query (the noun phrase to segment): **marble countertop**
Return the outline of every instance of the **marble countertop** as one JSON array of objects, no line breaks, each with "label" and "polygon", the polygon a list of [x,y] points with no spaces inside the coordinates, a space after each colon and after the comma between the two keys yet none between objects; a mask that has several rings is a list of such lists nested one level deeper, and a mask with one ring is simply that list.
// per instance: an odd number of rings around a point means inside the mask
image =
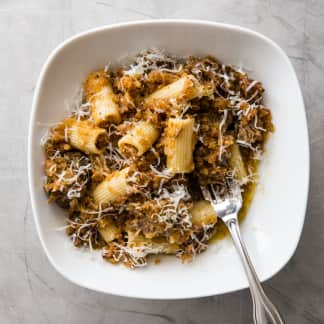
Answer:
[{"label": "marble countertop", "polygon": [[77,323],[146,324],[150,323],[201,324],[247,324],[252,323],[251,300],[247,290],[221,296],[183,301],[156,301],[129,299],[101,294],[78,287],[62,278],[49,263],[41,247],[33,221],[28,190],[26,156],[28,123],[35,83],[45,59],[56,45],[73,34],[100,25],[132,20],[159,18],[193,18],[238,24],[263,33],[277,42],[288,54],[295,66],[305,99],[310,134],[311,152],[311,176],[310,195],[305,226],[296,254],[281,272],[265,284],[266,290],[281,310],[288,323],[299,324],[319,324],[324,322],[324,139],[324,1],[318,0],[283,1],[279,0],[196,0],[100,0],[96,1],[60,0],[2,0],[0,4],[0,75],[4,76],[0,86],[0,144],[3,148],[0,152],[0,195],[1,199],[0,220],[0,323]]}]

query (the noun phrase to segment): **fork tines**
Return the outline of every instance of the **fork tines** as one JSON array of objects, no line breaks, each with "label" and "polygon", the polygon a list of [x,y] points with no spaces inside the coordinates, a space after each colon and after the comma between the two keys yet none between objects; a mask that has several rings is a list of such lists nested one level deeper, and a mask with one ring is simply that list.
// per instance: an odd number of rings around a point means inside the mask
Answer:
[{"label": "fork tines", "polygon": [[240,186],[238,182],[233,180],[234,179],[227,179],[225,183],[221,184],[217,183],[210,183],[203,187],[201,187],[201,189],[204,199],[208,200],[215,203],[218,203],[226,199],[231,198],[241,198],[241,190]]}]

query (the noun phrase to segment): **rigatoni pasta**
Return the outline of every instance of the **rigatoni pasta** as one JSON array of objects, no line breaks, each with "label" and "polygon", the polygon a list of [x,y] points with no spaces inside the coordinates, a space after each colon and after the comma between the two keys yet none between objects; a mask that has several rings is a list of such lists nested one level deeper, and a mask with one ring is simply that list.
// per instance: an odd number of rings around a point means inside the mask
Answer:
[{"label": "rigatoni pasta", "polygon": [[130,168],[126,168],[120,171],[115,171],[107,176],[94,190],[93,194],[94,200],[99,206],[106,203],[112,203],[116,201],[124,201],[129,193],[131,189],[127,181],[129,169]]},{"label": "rigatoni pasta", "polygon": [[213,92],[213,85],[204,85],[200,84],[196,78],[191,75],[184,75],[176,81],[155,91],[145,99],[145,104],[148,106],[153,105],[157,105],[161,102],[168,102],[172,104],[178,104],[186,102],[197,97],[210,96]]},{"label": "rigatoni pasta", "polygon": [[100,154],[103,150],[105,146],[107,139],[107,134],[106,130],[98,127],[87,121],[80,121],[73,119],[68,119],[64,122],[65,128],[65,135],[67,139],[71,146],[85,153]]},{"label": "rigatoni pasta", "polygon": [[131,231],[127,231],[128,239],[128,247],[130,248],[149,249],[151,254],[162,254],[160,253],[169,254],[176,254],[179,248],[179,246],[178,245],[174,243],[170,243],[165,240],[161,239],[160,240],[156,239],[148,239],[143,236]]},{"label": "rigatoni pasta", "polygon": [[90,103],[90,112],[93,119],[96,125],[102,126],[109,125],[109,123],[113,123],[118,124],[121,120],[119,108],[116,102],[116,96],[113,91],[111,83],[108,78],[106,73],[102,70],[91,73],[86,80],[84,84],[84,90],[87,101]]},{"label": "rigatoni pasta", "polygon": [[108,218],[103,218],[105,219],[101,219],[98,224],[98,230],[103,239],[108,243],[113,241],[118,238],[121,234],[122,232],[121,228],[115,225],[112,220]]},{"label": "rigatoni pasta", "polygon": [[150,149],[154,143],[158,138],[160,133],[158,129],[152,122],[148,121],[139,121],[132,127],[128,133],[121,138],[118,142],[118,146],[121,151],[127,154],[133,154],[139,156],[143,155],[146,151]]},{"label": "rigatoni pasta", "polygon": [[44,165],[45,177],[44,189],[50,202],[54,201],[68,212],[66,232],[75,246],[102,250],[102,257],[111,263],[122,263],[132,268],[145,266],[151,255],[171,254],[186,262],[192,260],[194,256],[206,250],[212,238],[222,233],[222,227],[210,203],[203,199],[200,188],[211,183],[216,184],[219,190],[226,190],[225,184],[230,180],[238,183],[243,191],[243,206],[242,211],[246,211],[252,194],[257,172],[257,162],[262,155],[267,136],[273,129],[270,110],[265,107],[262,101],[263,85],[251,79],[241,70],[222,64],[212,57],[177,59],[155,50],[151,50],[139,55],[131,65],[118,68],[101,70],[90,73],[83,84],[83,99],[71,115],[50,130],[47,136],[42,139],[46,157]]},{"label": "rigatoni pasta", "polygon": [[209,201],[203,200],[199,200],[201,201],[194,202],[191,212],[192,216],[192,223],[195,225],[203,226],[216,224],[217,220],[217,215],[213,209]]},{"label": "rigatoni pasta", "polygon": [[231,153],[230,164],[239,181],[241,181],[248,176],[248,175],[244,161],[240,151],[239,145],[235,143],[231,146]]},{"label": "rigatoni pasta", "polygon": [[167,168],[171,170],[172,173],[189,173],[194,170],[193,153],[194,147],[196,142],[194,132],[194,118],[188,118],[184,119],[180,118],[172,118],[168,120],[165,133],[164,144],[164,151],[167,158]]}]

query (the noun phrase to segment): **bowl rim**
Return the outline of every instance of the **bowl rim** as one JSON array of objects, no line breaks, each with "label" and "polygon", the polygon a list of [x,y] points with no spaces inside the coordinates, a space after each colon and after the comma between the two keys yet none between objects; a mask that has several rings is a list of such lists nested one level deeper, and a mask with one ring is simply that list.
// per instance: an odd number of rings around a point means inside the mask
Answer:
[{"label": "bowl rim", "polygon": [[295,79],[298,90],[298,96],[302,106],[305,125],[307,147],[305,148],[307,153],[305,169],[305,197],[302,210],[303,218],[299,223],[298,234],[290,254],[286,261],[273,273],[261,278],[261,282],[268,280],[274,276],[285,267],[295,253],[302,234],[307,210],[310,186],[310,153],[309,134],[306,111],[301,89],[295,70],[288,56],[285,52],[278,44],[268,37],[249,28],[238,25],[206,20],[192,19],[150,19],[146,20],[138,20],[104,25],[86,30],[78,33],[68,38],[55,47],[50,53],[42,67],[37,80],[32,102],[32,108],[30,114],[28,136],[27,161],[28,173],[28,181],[32,212],[34,221],[39,239],[47,257],[53,267],[66,279],[79,286],[99,292],[112,295],[131,298],[162,300],[176,300],[196,298],[200,298],[239,291],[248,287],[247,283],[233,289],[220,291],[216,293],[202,293],[186,295],[162,297],[146,295],[142,295],[135,293],[108,292],[103,289],[91,287],[75,279],[64,272],[52,257],[46,246],[39,221],[39,217],[36,206],[35,191],[33,184],[34,175],[33,168],[33,142],[36,120],[36,113],[40,96],[41,87],[45,76],[54,58],[67,46],[81,39],[95,34],[99,32],[142,25],[154,25],[179,24],[221,28],[247,34],[260,39],[276,49],[285,61],[290,70],[292,77]]}]

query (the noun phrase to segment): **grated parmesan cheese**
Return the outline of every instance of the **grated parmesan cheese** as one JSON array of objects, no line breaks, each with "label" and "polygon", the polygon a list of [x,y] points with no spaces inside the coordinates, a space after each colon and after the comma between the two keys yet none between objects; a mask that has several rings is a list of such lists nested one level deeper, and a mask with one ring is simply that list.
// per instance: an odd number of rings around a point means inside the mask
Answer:
[{"label": "grated parmesan cheese", "polygon": [[83,90],[82,88],[79,88],[72,97],[69,101],[65,100],[65,109],[68,114],[77,117],[77,120],[81,120],[79,119],[86,117],[90,120],[90,104],[88,103],[83,103],[83,99],[84,95]]},{"label": "grated parmesan cheese", "polygon": [[[125,69],[124,74],[127,75],[133,75],[144,74],[152,70],[164,72],[177,73],[183,69],[182,65],[177,63],[177,60],[166,54],[162,51],[153,47],[152,49],[141,52],[135,59],[134,63],[130,65],[128,69]],[[168,67],[171,66],[171,68]]]},{"label": "grated parmesan cheese", "polygon": [[157,170],[153,165],[150,165],[150,169],[158,176],[162,178],[168,179],[172,178],[173,174],[171,170],[166,168],[161,171]]},{"label": "grated parmesan cheese", "polygon": [[246,89],[247,94],[258,82],[259,81],[255,80],[253,81],[252,81]]},{"label": "grated parmesan cheese", "polygon": [[222,129],[226,122],[228,115],[228,110],[224,110],[223,118],[222,119],[219,126],[219,131],[218,144],[220,145],[219,152],[218,160],[221,161],[222,159],[222,155],[224,151],[223,140]]},{"label": "grated parmesan cheese", "polygon": [[252,144],[242,140],[236,140],[236,143],[244,147],[246,147],[250,149],[255,152],[256,150],[255,146],[254,148]]}]

